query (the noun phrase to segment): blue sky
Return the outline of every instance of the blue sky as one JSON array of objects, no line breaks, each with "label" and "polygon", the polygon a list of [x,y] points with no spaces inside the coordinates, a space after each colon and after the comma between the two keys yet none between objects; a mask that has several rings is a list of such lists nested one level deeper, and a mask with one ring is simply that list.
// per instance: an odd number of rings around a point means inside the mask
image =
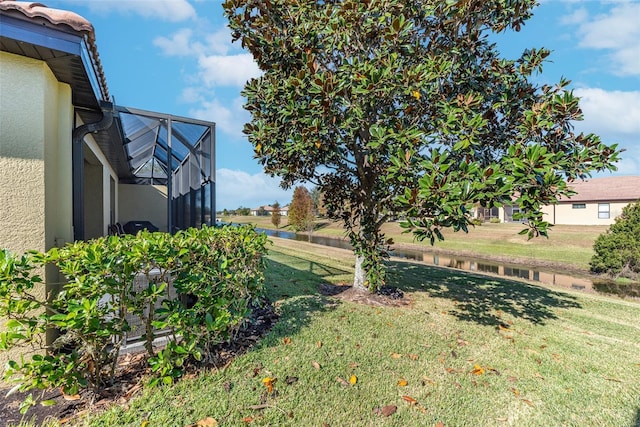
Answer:
[{"label": "blue sky", "polygon": [[[95,27],[97,47],[110,91],[118,105],[212,121],[216,123],[217,209],[260,206],[278,201],[281,205],[289,203],[293,191],[281,190],[278,179],[266,176],[253,156],[252,148],[240,130],[250,117],[242,108],[243,101],[240,92],[246,80],[259,74],[251,56],[231,41],[219,0],[42,0],[49,7],[74,11],[89,20]],[[535,78],[540,83],[555,83],[563,76],[571,80],[574,91],[580,97],[585,120],[575,124],[578,130],[596,133],[607,143],[618,142],[625,150],[617,175],[640,175],[640,19],[640,1],[617,1],[543,0],[521,32],[499,36],[496,41],[504,57],[515,58],[526,48],[545,47],[553,51],[543,73]]]}]

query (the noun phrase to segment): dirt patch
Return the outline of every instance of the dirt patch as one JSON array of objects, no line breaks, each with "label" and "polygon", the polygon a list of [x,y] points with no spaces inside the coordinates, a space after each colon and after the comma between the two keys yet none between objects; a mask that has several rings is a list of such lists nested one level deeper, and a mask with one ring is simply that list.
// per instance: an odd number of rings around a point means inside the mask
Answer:
[{"label": "dirt patch", "polygon": [[386,286],[382,288],[377,292],[373,293],[366,290],[359,289],[347,284],[341,284],[335,285],[326,283],[319,286],[319,292],[324,295],[328,296],[332,296],[344,301],[348,301],[372,306],[383,307],[408,307],[412,305],[412,300],[406,297],[402,291],[397,288]]},{"label": "dirt patch", "polygon": [[[120,357],[112,385],[103,389],[97,394],[86,390],[76,397],[65,396],[58,390],[20,392],[6,396],[9,389],[0,389],[0,426],[17,425],[23,420],[39,425],[48,420],[59,420],[63,425],[88,412],[98,412],[115,405],[127,406],[130,399],[139,394],[149,373],[146,363],[147,352],[126,353]],[[207,370],[223,368],[229,364],[233,359],[249,350],[273,327],[278,317],[272,304],[265,300],[260,306],[253,309],[250,317],[232,342],[219,345],[215,350],[215,360],[204,366],[191,366],[184,375],[185,378],[194,377]],[[52,406],[37,405],[29,409],[25,415],[20,414],[20,404],[30,393],[39,400],[53,400],[56,404]]]}]

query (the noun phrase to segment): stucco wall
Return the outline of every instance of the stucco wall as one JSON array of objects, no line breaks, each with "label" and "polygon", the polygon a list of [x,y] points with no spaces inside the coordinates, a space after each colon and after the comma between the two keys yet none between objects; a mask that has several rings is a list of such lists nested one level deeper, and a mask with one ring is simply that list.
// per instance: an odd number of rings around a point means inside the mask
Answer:
[{"label": "stucco wall", "polygon": [[144,220],[150,221],[162,231],[167,231],[167,186],[148,185],[118,184],[118,219],[123,225],[129,221]]},{"label": "stucco wall", "polygon": [[584,205],[584,208],[574,208],[572,203],[565,203],[549,206],[545,206],[543,210],[546,220],[553,224],[578,225],[610,225],[614,223],[616,217],[622,213],[622,209],[629,203],[609,203],[609,218],[598,218],[598,202],[580,202],[579,205]]},{"label": "stucco wall", "polygon": [[0,224],[0,246],[18,253],[31,249],[45,250],[60,242],[72,240],[71,136],[73,121],[70,86],[57,81],[45,63],[0,51],[0,145]]},{"label": "stucco wall", "polygon": [[[45,251],[57,244],[72,240],[71,136],[73,111],[71,101],[71,90],[68,85],[58,82],[44,62],[0,51],[0,225],[0,247],[19,254],[31,249]],[[44,274],[46,283],[59,283],[58,272],[49,268]],[[0,366],[4,364],[11,353],[1,353]],[[46,290],[43,286],[38,293],[42,298]]]}]

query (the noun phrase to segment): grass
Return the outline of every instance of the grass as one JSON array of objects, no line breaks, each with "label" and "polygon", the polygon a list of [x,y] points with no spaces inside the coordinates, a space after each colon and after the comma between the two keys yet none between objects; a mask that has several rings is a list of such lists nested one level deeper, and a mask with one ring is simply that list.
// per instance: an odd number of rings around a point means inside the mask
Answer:
[{"label": "grass", "polygon": [[[353,256],[347,251],[274,238],[266,271],[268,296],[276,305],[281,319],[264,340],[225,368],[182,381],[171,387],[155,387],[129,403],[127,408],[116,407],[83,420],[84,425],[101,426],[155,426],[185,426],[210,417],[223,426],[435,426],[439,423],[449,426],[640,426],[640,303],[593,295],[580,295],[542,288],[528,283],[497,279],[401,261],[389,263],[391,285],[400,287],[413,302],[408,308],[372,307],[318,294],[318,284],[348,282],[353,272]],[[374,408],[397,405],[397,412],[387,418],[375,413]],[[266,377],[277,378],[273,392],[269,394],[261,380]],[[348,384],[352,374],[358,379],[354,384]],[[400,380],[406,380],[407,386],[397,385]],[[403,395],[416,400],[412,405]]]},{"label": "grass", "polygon": [[[506,258],[515,262],[548,263],[573,269],[588,270],[588,265],[593,253],[593,245],[596,238],[606,230],[608,226],[580,226],[558,225],[552,227],[549,238],[540,237],[531,240],[517,234],[525,226],[517,223],[487,223],[471,228],[468,233],[443,230],[445,241],[437,242],[433,248],[428,242],[417,242],[411,234],[404,233],[398,222],[389,222],[384,225],[382,231],[398,245],[416,245],[429,250],[438,250],[472,256]],[[339,222],[319,221],[313,234],[339,238],[344,237],[344,230]],[[250,223],[262,228],[274,228],[270,217],[245,216],[247,217],[224,217],[223,220],[239,223]],[[287,228],[286,217],[284,217],[280,228]]]}]

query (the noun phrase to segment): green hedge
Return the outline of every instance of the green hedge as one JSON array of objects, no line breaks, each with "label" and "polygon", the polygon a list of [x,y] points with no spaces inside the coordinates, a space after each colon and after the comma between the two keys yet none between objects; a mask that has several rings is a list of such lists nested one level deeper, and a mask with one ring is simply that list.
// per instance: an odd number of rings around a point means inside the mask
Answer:
[{"label": "green hedge", "polygon": [[[0,351],[20,347],[33,351],[29,357],[8,361],[3,379],[17,382],[17,390],[61,388],[68,394],[75,394],[82,388],[101,388],[112,379],[121,347],[133,321],[142,325],[147,361],[155,376],[152,382],[170,383],[182,374],[184,365],[191,362],[206,363],[212,359],[215,346],[230,339],[250,313],[251,305],[262,296],[267,237],[250,226],[216,228],[189,229],[175,234],[142,232],[134,236],[113,236],[74,243],[42,253],[33,251],[19,257],[6,250],[0,252],[0,317],[6,321],[4,331],[0,333]],[[42,298],[38,288],[45,286],[38,273],[48,265],[57,266],[66,279],[55,294]],[[48,347],[44,341],[45,332],[55,330],[59,337]],[[155,349],[153,343],[159,332],[166,336],[167,342],[161,349]]]},{"label": "green hedge", "polygon": [[605,233],[601,234],[594,243],[594,254],[590,262],[590,268],[592,272],[606,274],[612,277],[626,277],[636,280],[640,279],[640,202],[635,202],[624,207],[621,214]]}]

